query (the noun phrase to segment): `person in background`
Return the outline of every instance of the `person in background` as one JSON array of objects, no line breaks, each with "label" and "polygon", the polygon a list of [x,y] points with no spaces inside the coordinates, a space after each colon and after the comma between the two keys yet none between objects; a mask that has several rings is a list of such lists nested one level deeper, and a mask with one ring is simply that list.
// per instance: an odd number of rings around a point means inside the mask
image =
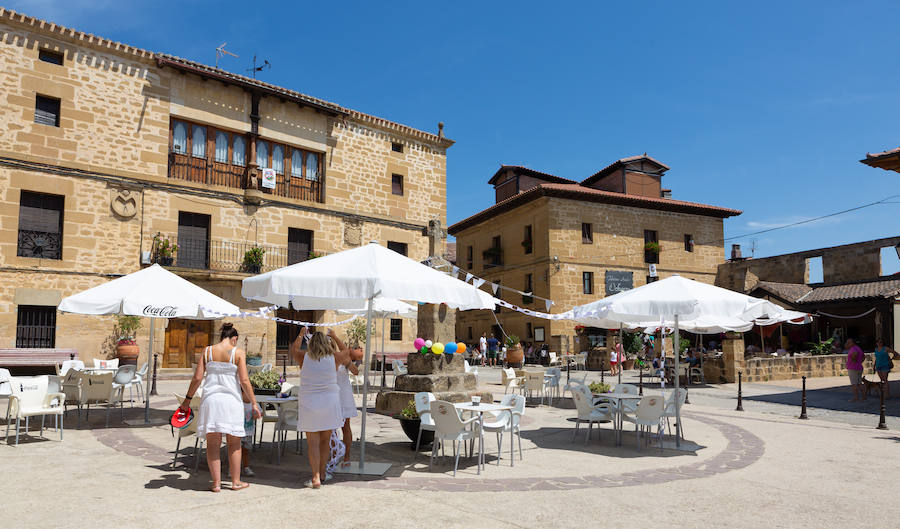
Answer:
[{"label": "person in background", "polygon": [[888,382],[888,377],[892,367],[892,358],[897,357],[898,353],[891,348],[886,346],[884,340],[880,338],[876,340],[876,347],[874,352],[875,360],[875,370],[878,375],[881,382],[884,383],[885,393],[885,399],[890,399],[890,386]]},{"label": "person in background", "polygon": [[365,352],[361,349],[347,349],[339,339],[335,339],[336,344],[339,349],[347,352],[348,358],[348,363],[339,365],[337,377],[340,390],[341,409],[344,422],[342,429],[342,440],[346,448],[345,455],[341,466],[345,468],[350,467],[350,454],[352,443],[352,431],[350,423],[350,419],[356,417],[358,414],[349,377],[350,374],[359,375],[359,370],[358,365],[361,361]]},{"label": "person in background", "polygon": [[530,342],[528,342],[525,349],[524,358],[528,360],[529,361],[533,361],[534,351],[533,344]]},{"label": "person in background", "polygon": [[862,393],[862,400],[866,400],[865,392],[861,390],[860,385],[865,355],[861,348],[855,342],[853,338],[848,338],[845,343],[845,348],[848,350],[847,355],[846,366],[852,387],[853,397],[850,402],[859,401]]},{"label": "person in background", "polygon": [[255,474],[249,466],[249,459],[254,440],[255,432],[255,420],[253,413],[252,404],[248,395],[242,392],[244,407],[244,436],[241,440],[241,463],[242,469],[241,473],[245,476],[252,478]]},{"label": "person in background", "polygon": [[487,357],[488,365],[493,366],[497,365],[497,361],[499,349],[499,340],[496,339],[492,333],[487,340]]},{"label": "person in background", "polygon": [[206,348],[196,368],[185,397],[180,406],[181,410],[188,411],[193,396],[202,383],[203,390],[198,419],[197,437],[207,439],[207,461],[212,479],[211,492],[218,493],[221,489],[221,472],[220,449],[223,433],[226,437],[230,475],[232,479],[232,491],[249,487],[249,483],[240,481],[241,463],[241,440],[245,435],[244,412],[242,392],[249,397],[253,418],[261,418],[261,412],[249,381],[246,366],[246,352],[237,348],[238,334],[232,323],[224,323],[220,333],[220,342]]},{"label": "person in background", "polygon": [[482,334],[479,340],[479,348],[481,355],[482,365],[485,365],[488,355],[488,342],[486,337],[486,333],[482,333]]}]

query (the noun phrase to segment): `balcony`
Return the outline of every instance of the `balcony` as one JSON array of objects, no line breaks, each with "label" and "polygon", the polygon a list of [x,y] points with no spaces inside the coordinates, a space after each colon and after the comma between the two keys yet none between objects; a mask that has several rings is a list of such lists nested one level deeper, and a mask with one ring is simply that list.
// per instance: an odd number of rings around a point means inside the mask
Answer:
[{"label": "balcony", "polygon": [[483,251],[482,255],[483,261],[483,267],[485,269],[494,267],[503,266],[503,250],[499,247],[492,247]]},{"label": "balcony", "polygon": [[[159,235],[154,241],[151,251],[151,262],[167,266],[199,270],[255,274],[273,270],[319,255],[312,252],[301,255],[296,252],[289,252],[288,247],[257,245],[251,242],[170,237]],[[248,259],[255,247],[263,251],[259,260]],[[176,246],[174,250],[165,250],[165,239]]]}]

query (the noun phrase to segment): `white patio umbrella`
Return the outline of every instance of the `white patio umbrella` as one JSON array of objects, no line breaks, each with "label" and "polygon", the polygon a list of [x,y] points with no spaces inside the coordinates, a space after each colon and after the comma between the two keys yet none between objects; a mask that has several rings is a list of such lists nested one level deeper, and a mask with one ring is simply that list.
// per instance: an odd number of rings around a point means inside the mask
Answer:
[{"label": "white patio umbrella", "polygon": [[[414,305],[398,300],[389,298],[379,297],[373,301],[373,307],[372,316],[381,319],[381,349],[384,354],[385,319],[394,316],[402,318],[413,319],[417,318],[418,312],[418,307]],[[367,312],[366,309],[353,310],[347,309],[343,309],[338,312],[365,317]],[[385,361],[383,357],[382,364],[382,383],[384,380],[384,369]]]},{"label": "white patio umbrella", "polygon": [[[689,279],[676,275],[584,305],[573,307],[573,313],[576,320],[590,325],[595,321],[618,321],[628,325],[644,322],[654,326],[670,326],[674,328],[673,345],[676,371],[674,386],[676,393],[679,385],[678,367],[680,363],[679,340],[679,326],[686,323],[699,328],[716,326],[727,329],[729,325],[752,326],[754,321],[761,318],[788,317],[789,311],[771,302]],[[676,446],[680,446],[681,429],[680,416],[680,407],[676,398]]]},{"label": "white patio umbrella", "polygon": [[[151,359],[154,334],[154,322],[158,318],[219,319],[224,314],[233,314],[241,311],[237,306],[172,273],[155,263],[149,267],[116,279],[63,299],[57,309],[63,312],[97,315],[117,314],[150,317],[150,345],[148,349],[148,363]],[[150,376],[146,376],[145,423],[149,423]]]},{"label": "white patio umbrella", "polygon": [[[374,241],[367,245],[306,261],[243,280],[242,295],[246,298],[307,310],[365,309],[367,317],[371,321],[375,300],[380,297],[429,303],[444,303],[452,308],[466,309],[494,309],[494,297],[473,286],[385,248]],[[371,339],[371,327],[367,325],[367,332],[364,363],[364,385],[362,409],[359,473],[372,473],[380,475],[387,471],[389,464],[371,465],[370,469],[365,468],[365,435]]]}]

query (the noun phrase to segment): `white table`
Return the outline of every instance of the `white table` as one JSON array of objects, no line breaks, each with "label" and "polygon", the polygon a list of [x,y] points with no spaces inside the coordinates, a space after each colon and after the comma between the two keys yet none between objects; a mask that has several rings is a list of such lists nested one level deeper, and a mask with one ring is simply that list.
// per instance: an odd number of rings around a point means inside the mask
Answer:
[{"label": "white table", "polygon": [[634,400],[639,400],[643,398],[641,395],[628,393],[617,393],[613,392],[609,393],[593,394],[598,398],[595,400],[607,399],[615,403],[616,416],[614,421],[615,433],[615,445],[621,445],[621,441],[623,425],[622,415],[623,417],[623,401]]},{"label": "white table", "polygon": [[[476,405],[470,402],[464,402],[462,403],[454,403],[454,407],[458,410],[466,411],[478,414],[479,422],[479,442],[478,473],[480,475],[481,469],[484,465],[484,441],[483,418],[483,413],[486,412],[512,411],[513,407],[500,404],[488,403],[480,403]],[[512,450],[514,436],[510,433],[511,448]]]}]

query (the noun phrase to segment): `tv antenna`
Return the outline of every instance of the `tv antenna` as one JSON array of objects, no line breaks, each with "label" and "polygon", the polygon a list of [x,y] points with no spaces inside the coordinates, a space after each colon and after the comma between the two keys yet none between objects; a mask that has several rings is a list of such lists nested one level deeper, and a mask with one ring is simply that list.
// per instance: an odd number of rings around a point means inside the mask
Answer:
[{"label": "tv antenna", "polygon": [[224,49],[228,42],[223,42],[223,44],[216,48],[216,67],[218,68],[219,59],[227,55],[237,58],[240,56]]},{"label": "tv antenna", "polygon": [[264,60],[263,64],[257,66],[257,55],[254,54],[253,59],[253,67],[247,70],[248,72],[252,72],[252,76],[255,80],[256,76],[256,73],[262,71],[262,70],[271,68],[271,65],[268,60]]},{"label": "tv antenna", "polygon": [[751,258],[755,256],[755,252],[757,248],[757,239],[753,238],[755,239],[751,239]]}]

